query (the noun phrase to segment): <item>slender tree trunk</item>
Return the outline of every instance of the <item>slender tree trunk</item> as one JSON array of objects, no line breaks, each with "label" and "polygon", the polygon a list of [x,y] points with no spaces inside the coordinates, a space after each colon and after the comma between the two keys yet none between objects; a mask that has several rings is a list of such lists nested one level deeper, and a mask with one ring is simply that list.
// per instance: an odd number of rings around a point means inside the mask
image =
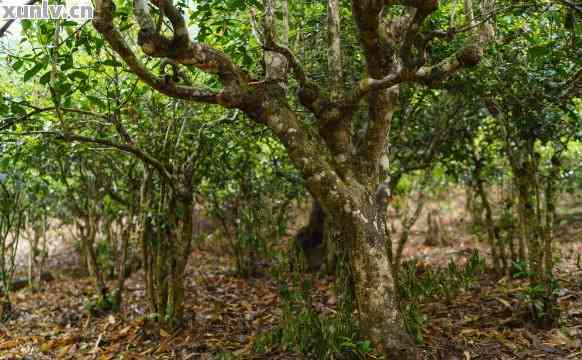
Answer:
[{"label": "slender tree trunk", "polygon": [[[162,182],[160,191],[156,206],[159,215],[155,222],[149,215],[143,215],[141,221],[141,235],[142,249],[146,275],[146,287],[150,303],[151,311],[159,316],[159,322],[171,328],[178,326],[183,321],[185,289],[185,272],[187,263],[191,250],[193,234],[193,222],[192,217],[194,205],[194,198],[192,192],[193,171],[191,167],[183,175],[181,184],[174,184],[176,188]],[[152,173],[146,168],[141,191],[141,209],[152,208],[153,190]]]},{"label": "slender tree trunk", "polygon": [[29,239],[29,248],[28,271],[29,285],[31,288],[36,290],[40,286],[40,282],[37,282],[38,277],[37,274],[42,269],[39,269],[39,256],[42,256],[39,246],[40,241],[42,234],[41,235],[42,229],[40,228],[41,224],[34,224],[32,238]]},{"label": "slender tree trunk", "polygon": [[331,97],[332,100],[336,101],[340,99],[342,95],[343,85],[343,69],[341,51],[341,23],[340,0],[328,0],[328,9],[327,13],[328,27],[328,72],[330,81]]},{"label": "slender tree trunk", "polygon": [[102,233],[106,238],[106,240],[108,251],[107,262],[108,262],[106,271],[108,271],[107,278],[114,278],[116,270],[120,255],[119,251],[118,242],[115,231],[113,220],[106,218],[103,224]]},{"label": "slender tree trunk", "polygon": [[482,161],[474,151],[473,156],[475,162],[474,177],[475,185],[483,207],[485,211],[485,218],[488,242],[491,249],[494,270],[498,273],[500,272],[500,260],[497,251],[499,246],[495,232],[495,224],[493,218],[493,214],[488,195],[485,188],[482,171]]},{"label": "slender tree trunk", "polygon": [[40,259],[37,258],[36,271],[36,277],[35,281],[38,287],[41,287],[42,280],[45,264],[48,257],[48,243],[47,245],[48,237],[48,230],[49,228],[48,223],[47,214],[45,213],[42,220],[43,224],[42,244],[39,255]]},{"label": "slender tree trunk", "polygon": [[553,276],[553,258],[552,243],[554,235],[555,218],[556,212],[556,207],[555,205],[557,197],[555,183],[559,176],[560,164],[559,154],[557,154],[552,157],[551,162],[550,173],[546,181],[545,194],[545,225],[543,241],[544,241],[544,254],[545,272],[548,279]]},{"label": "slender tree trunk", "polygon": [[[515,247],[515,233],[513,224],[509,224],[511,225],[506,229],[506,241],[509,247],[510,256],[512,264],[516,262],[518,260],[518,256]],[[510,266],[508,270],[512,269],[511,268]]]},{"label": "slender tree trunk", "polygon": [[175,258],[174,262],[175,264],[172,270],[172,281],[170,297],[170,311],[172,318],[179,322],[183,319],[184,311],[185,283],[185,274],[187,265],[191,250],[193,234],[193,226],[192,215],[194,208],[194,200],[192,195],[191,182],[186,184],[183,196],[179,196],[182,210],[182,214],[180,223],[176,252],[172,254]]},{"label": "slender tree trunk", "polygon": [[528,259],[532,276],[532,284],[540,284],[543,276],[543,264],[542,259],[543,253],[543,249],[540,243],[538,217],[536,210],[535,199],[535,193],[536,187],[534,182],[536,174],[531,171],[533,166],[530,159],[526,159],[518,168],[514,168],[514,173],[519,200],[519,209],[521,236],[527,245],[528,251]]},{"label": "slender tree trunk", "polygon": [[522,220],[523,216],[522,199],[521,201],[518,188],[517,183],[514,189],[514,196],[516,197],[518,205],[517,211],[518,225],[516,230],[518,230],[518,259],[523,262],[527,262],[526,247],[527,247],[526,242],[526,232],[524,228]]},{"label": "slender tree trunk", "polygon": [[152,240],[155,235],[151,215],[149,210],[152,205],[152,192],[153,182],[151,169],[146,167],[144,170],[144,177],[140,191],[140,210],[141,214],[140,225],[140,237],[146,282],[146,293],[149,300],[151,312],[155,312],[158,309],[156,297],[154,291],[154,280],[153,276],[154,272],[154,258],[152,246]]},{"label": "slender tree trunk", "polygon": [[85,270],[89,271],[89,276],[93,276],[89,269],[87,269],[87,256],[83,238],[84,239],[87,235],[87,226],[83,223],[87,221],[79,220],[86,217],[81,214],[77,214],[77,220],[75,222],[78,234],[78,240],[80,243],[79,254],[80,262],[79,267]]},{"label": "slender tree trunk", "polygon": [[[83,244],[86,255],[87,265],[90,273],[93,277],[95,282],[95,286],[99,296],[103,301],[107,294],[107,290],[99,264],[97,258],[93,244],[94,244],[97,232],[97,221],[95,217],[90,213],[88,220],[87,230],[87,237],[83,237]],[[92,208],[91,212],[95,210]]]},{"label": "slender tree trunk", "polygon": [[131,236],[133,233],[133,220],[132,218],[133,214],[130,214],[128,222],[122,231],[120,248],[118,254],[116,266],[117,276],[117,284],[116,288],[114,301],[114,305],[116,309],[120,309],[122,303],[124,286],[126,278],[126,266],[128,251],[129,244]]}]

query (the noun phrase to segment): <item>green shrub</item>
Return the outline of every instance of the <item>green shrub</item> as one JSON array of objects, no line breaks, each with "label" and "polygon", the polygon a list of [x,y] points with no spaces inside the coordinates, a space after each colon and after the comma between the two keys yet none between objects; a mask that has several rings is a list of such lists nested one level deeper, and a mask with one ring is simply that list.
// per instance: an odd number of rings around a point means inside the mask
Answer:
[{"label": "green shrub", "polygon": [[371,342],[358,337],[357,325],[351,317],[346,319],[340,311],[332,315],[325,315],[318,313],[313,304],[313,280],[315,275],[310,275],[297,272],[289,274],[283,271],[284,265],[274,271],[274,277],[277,281],[282,313],[280,322],[278,326],[259,337],[255,343],[255,351],[260,353],[274,347],[282,350],[298,353],[308,358],[321,359],[363,359],[372,355]]},{"label": "green shrub", "polygon": [[483,274],[485,270],[485,260],[476,250],[469,258],[462,269],[455,262],[451,261],[446,268],[438,269],[422,266],[415,260],[404,262],[398,275],[397,292],[405,318],[407,328],[412,337],[419,343],[423,342],[422,330],[427,320],[421,309],[420,305],[425,302],[438,300],[443,298],[450,302],[458,295],[461,290],[470,289],[479,275]]}]

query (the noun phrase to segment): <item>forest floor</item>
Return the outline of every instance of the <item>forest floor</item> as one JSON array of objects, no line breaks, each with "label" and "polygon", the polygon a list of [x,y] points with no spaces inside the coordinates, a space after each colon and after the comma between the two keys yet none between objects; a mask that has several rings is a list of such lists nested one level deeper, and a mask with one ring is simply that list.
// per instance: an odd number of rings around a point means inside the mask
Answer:
[{"label": "forest floor", "polygon": [[[277,325],[281,314],[279,298],[275,281],[269,274],[253,279],[238,278],[233,271],[233,258],[215,247],[204,246],[194,251],[190,260],[187,277],[186,322],[181,330],[174,333],[156,330],[146,319],[146,303],[142,272],[136,272],[128,279],[123,308],[117,313],[94,318],[83,307],[94,291],[90,278],[75,276],[75,258],[65,251],[63,256],[54,258],[49,269],[56,279],[45,284],[39,293],[24,288],[13,295],[16,317],[0,326],[0,359],[244,359],[294,359],[302,356],[277,350],[262,354],[253,353],[253,345],[258,337]],[[481,276],[475,286],[450,299],[422,303],[421,308],[426,317],[419,359],[582,359],[582,270],[576,256],[582,253],[582,217],[574,210],[558,231],[562,256],[556,272],[561,287],[559,298],[561,313],[559,324],[551,329],[538,329],[517,317],[520,307],[519,297],[526,284],[522,281],[494,278],[488,275]],[[426,267],[443,267],[450,260],[462,261],[474,248],[486,248],[469,235],[457,236],[451,246],[434,248],[422,246],[423,233],[420,225],[406,253],[408,257],[415,257]],[[337,302],[332,290],[333,278],[321,276],[315,283],[315,308],[322,313],[333,312]],[[451,231],[458,235],[461,231],[451,224]]]}]

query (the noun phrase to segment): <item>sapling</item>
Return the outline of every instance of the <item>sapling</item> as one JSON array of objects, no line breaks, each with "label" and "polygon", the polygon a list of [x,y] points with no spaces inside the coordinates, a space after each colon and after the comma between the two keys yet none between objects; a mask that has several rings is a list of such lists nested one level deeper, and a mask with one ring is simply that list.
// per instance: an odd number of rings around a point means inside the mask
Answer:
[{"label": "sapling", "polygon": [[21,230],[24,223],[24,208],[22,194],[18,189],[11,190],[4,181],[6,177],[0,178],[0,279],[1,283],[0,292],[0,322],[10,318],[12,314],[12,305],[10,299],[11,286],[15,268],[16,258],[16,254]]}]

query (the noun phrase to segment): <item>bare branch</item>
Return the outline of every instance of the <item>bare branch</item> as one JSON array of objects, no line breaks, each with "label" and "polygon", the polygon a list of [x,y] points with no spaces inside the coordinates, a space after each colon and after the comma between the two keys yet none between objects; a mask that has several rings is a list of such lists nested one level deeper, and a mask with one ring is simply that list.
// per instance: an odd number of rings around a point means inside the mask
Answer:
[{"label": "bare branch", "polygon": [[167,16],[171,23],[173,28],[173,44],[179,44],[179,46],[187,47],[190,43],[190,39],[187,26],[184,18],[180,11],[172,4],[172,0],[158,0],[153,2],[159,7],[163,14]]},{"label": "bare branch", "polygon": [[[463,67],[469,67],[478,64],[483,54],[485,47],[494,34],[490,21],[486,20],[479,24],[479,29],[476,29],[473,12],[471,4],[471,0],[465,0],[465,8],[467,20],[469,28],[475,29],[475,31],[465,45],[454,54],[434,65],[421,67],[415,72],[414,80],[418,82],[433,86],[437,85]],[[494,0],[484,0],[481,6],[481,14],[493,13]]]},{"label": "bare branch", "polygon": [[104,139],[73,134],[69,133],[65,134],[57,132],[45,131],[32,131],[28,132],[19,132],[15,133],[11,132],[1,132],[2,135],[28,136],[38,135],[45,136],[49,136],[59,140],[63,140],[69,142],[73,142],[92,143],[111,147],[133,155],[145,163],[155,168],[163,178],[167,181],[170,186],[174,186],[175,180],[164,164],[141,150],[130,144],[120,144]]},{"label": "bare branch", "polygon": [[332,102],[340,100],[343,95],[343,78],[341,46],[340,28],[341,24],[340,7],[340,0],[328,0],[328,41],[329,45],[328,56],[328,74],[330,79],[331,95]]},{"label": "bare branch", "polygon": [[[265,70],[266,80],[278,82],[282,84],[286,82],[288,63],[287,57],[276,51],[272,51],[265,49],[264,54]],[[266,48],[271,47],[278,42],[276,11],[276,0],[264,0],[264,9],[265,7],[263,22],[264,27],[265,43]]]},{"label": "bare branch", "polygon": [[404,82],[406,78],[403,74],[403,70],[399,69],[395,72],[391,73],[387,76],[382,79],[377,80],[377,79],[368,78],[361,81],[359,85],[359,88],[353,96],[350,101],[352,104],[356,104],[358,102],[366,95],[371,92],[389,88],[400,83]]},{"label": "bare branch", "polygon": [[[4,119],[5,124],[0,125],[0,130],[4,130],[9,128],[11,126],[20,121],[22,121],[31,117],[37,115],[47,112],[57,111],[57,107],[53,107],[41,108],[37,107],[27,104],[21,104],[21,105],[29,107],[35,110],[30,112],[19,117],[11,117]],[[104,114],[91,112],[72,108],[61,108],[60,111],[64,113],[75,113],[83,115],[95,117],[104,119],[108,119],[108,115]]]},{"label": "bare branch", "polygon": [[562,87],[564,90],[560,98],[563,101],[573,97],[578,97],[582,96],[582,69],[579,69],[572,77],[563,83]]},{"label": "bare branch", "polygon": [[126,129],[123,125],[117,114],[113,113],[110,118],[113,123],[115,126],[117,132],[125,142],[125,143],[133,146],[135,144],[134,143]]},{"label": "bare branch", "polygon": [[[320,116],[325,106],[329,101],[323,98],[319,86],[308,78],[299,60],[289,48],[278,44],[275,38],[276,34],[274,30],[274,14],[265,14],[264,43],[265,50],[274,52],[282,55],[285,59],[299,85],[299,91],[298,96],[301,103],[303,105],[318,117]],[[272,65],[267,64],[267,69]],[[274,6],[274,3],[269,6]]]}]

